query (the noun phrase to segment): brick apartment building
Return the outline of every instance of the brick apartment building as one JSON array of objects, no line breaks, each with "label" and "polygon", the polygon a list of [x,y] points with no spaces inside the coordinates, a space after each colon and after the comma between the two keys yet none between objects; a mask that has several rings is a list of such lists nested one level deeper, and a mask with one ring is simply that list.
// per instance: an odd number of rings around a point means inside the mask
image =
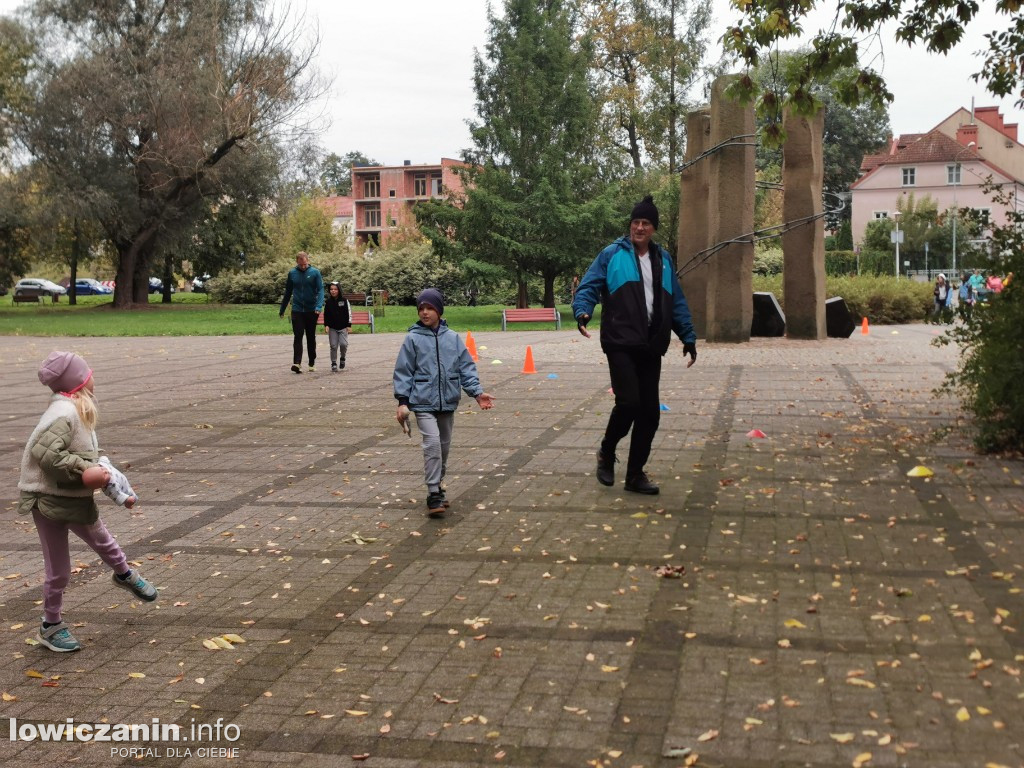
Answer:
[{"label": "brick apartment building", "polygon": [[353,213],[353,227],[356,243],[384,244],[395,229],[416,224],[412,209],[417,202],[433,198],[447,198],[450,194],[461,192],[463,186],[457,170],[466,165],[460,161],[442,157],[440,164],[427,164],[413,165],[408,161],[399,166],[353,166],[351,170]]}]

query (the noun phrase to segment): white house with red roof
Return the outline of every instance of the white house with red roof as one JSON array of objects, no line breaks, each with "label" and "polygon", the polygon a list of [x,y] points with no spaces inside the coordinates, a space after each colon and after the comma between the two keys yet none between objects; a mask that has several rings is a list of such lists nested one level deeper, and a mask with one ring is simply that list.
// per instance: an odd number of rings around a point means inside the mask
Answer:
[{"label": "white house with red roof", "polygon": [[352,196],[330,196],[316,199],[317,205],[332,219],[332,231],[336,234],[341,233],[345,238],[346,242],[350,243],[354,242],[354,230],[353,223],[354,217]]},{"label": "white house with red roof", "polygon": [[928,132],[921,134],[904,134],[893,139],[885,151],[864,157],[861,167],[861,176],[852,186],[852,230],[855,244],[863,241],[867,225],[872,219],[891,218],[898,207],[899,198],[913,194],[918,202],[927,195],[935,200],[939,211],[969,208],[986,212],[994,224],[1005,224],[1008,210],[995,204],[982,188],[987,180],[1004,185],[1004,191],[1013,193],[1010,208],[1024,205],[1024,146],[1018,140],[1017,124],[1005,124],[998,107],[984,107],[973,111],[960,108]]}]

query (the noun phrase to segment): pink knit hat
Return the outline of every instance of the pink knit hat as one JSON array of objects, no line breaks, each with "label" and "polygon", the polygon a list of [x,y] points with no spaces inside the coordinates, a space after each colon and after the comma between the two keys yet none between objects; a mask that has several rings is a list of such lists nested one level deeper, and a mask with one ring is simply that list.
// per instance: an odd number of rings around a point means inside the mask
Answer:
[{"label": "pink knit hat", "polygon": [[82,389],[92,376],[92,371],[84,359],[75,353],[55,351],[50,354],[41,366],[38,372],[39,380],[54,392],[70,395]]}]

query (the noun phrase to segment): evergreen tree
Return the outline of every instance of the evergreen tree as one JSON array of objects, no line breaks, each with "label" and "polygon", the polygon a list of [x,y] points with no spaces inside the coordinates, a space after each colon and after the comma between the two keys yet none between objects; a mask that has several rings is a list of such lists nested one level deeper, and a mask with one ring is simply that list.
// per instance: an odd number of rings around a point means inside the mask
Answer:
[{"label": "evergreen tree", "polygon": [[502,17],[489,13],[489,32],[484,54],[477,53],[474,76],[478,120],[470,124],[474,148],[465,154],[473,165],[457,235],[464,241],[471,256],[507,267],[518,281],[518,306],[527,306],[527,275],[539,275],[544,281],[544,306],[554,306],[554,283],[557,276],[579,271],[608,237],[608,224],[613,220],[611,190],[599,190],[593,164],[597,113],[588,78],[589,44],[575,40],[573,15],[563,0],[505,0]]}]

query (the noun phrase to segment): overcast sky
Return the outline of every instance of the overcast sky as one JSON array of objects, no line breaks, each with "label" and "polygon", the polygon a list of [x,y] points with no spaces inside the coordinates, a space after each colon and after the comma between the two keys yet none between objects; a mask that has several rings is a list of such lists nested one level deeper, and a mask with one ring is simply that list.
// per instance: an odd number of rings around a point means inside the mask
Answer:
[{"label": "overcast sky", "polygon": [[[329,125],[320,135],[324,149],[341,154],[356,150],[386,164],[437,162],[440,157],[457,157],[470,142],[466,121],[474,117],[472,78],[474,49],[483,49],[487,24],[485,0],[378,0],[293,0],[293,12],[305,14],[305,23],[318,28],[322,41],[318,66],[332,81],[331,90],[320,106]],[[973,97],[977,106],[1000,105],[1008,123],[1023,119],[1010,98],[999,102],[969,78],[981,66],[973,53],[984,47],[983,32],[993,30],[997,16],[988,8],[976,30],[947,57],[936,56],[889,41],[871,51],[873,67],[881,70],[896,98],[889,108],[894,133],[922,132],[933,127],[960,106],[970,108]],[[727,0],[712,0],[716,12],[715,39],[737,15]],[[21,0],[0,0],[0,13],[8,13],[21,4]],[[828,19],[819,13],[805,29],[811,33]]]}]

